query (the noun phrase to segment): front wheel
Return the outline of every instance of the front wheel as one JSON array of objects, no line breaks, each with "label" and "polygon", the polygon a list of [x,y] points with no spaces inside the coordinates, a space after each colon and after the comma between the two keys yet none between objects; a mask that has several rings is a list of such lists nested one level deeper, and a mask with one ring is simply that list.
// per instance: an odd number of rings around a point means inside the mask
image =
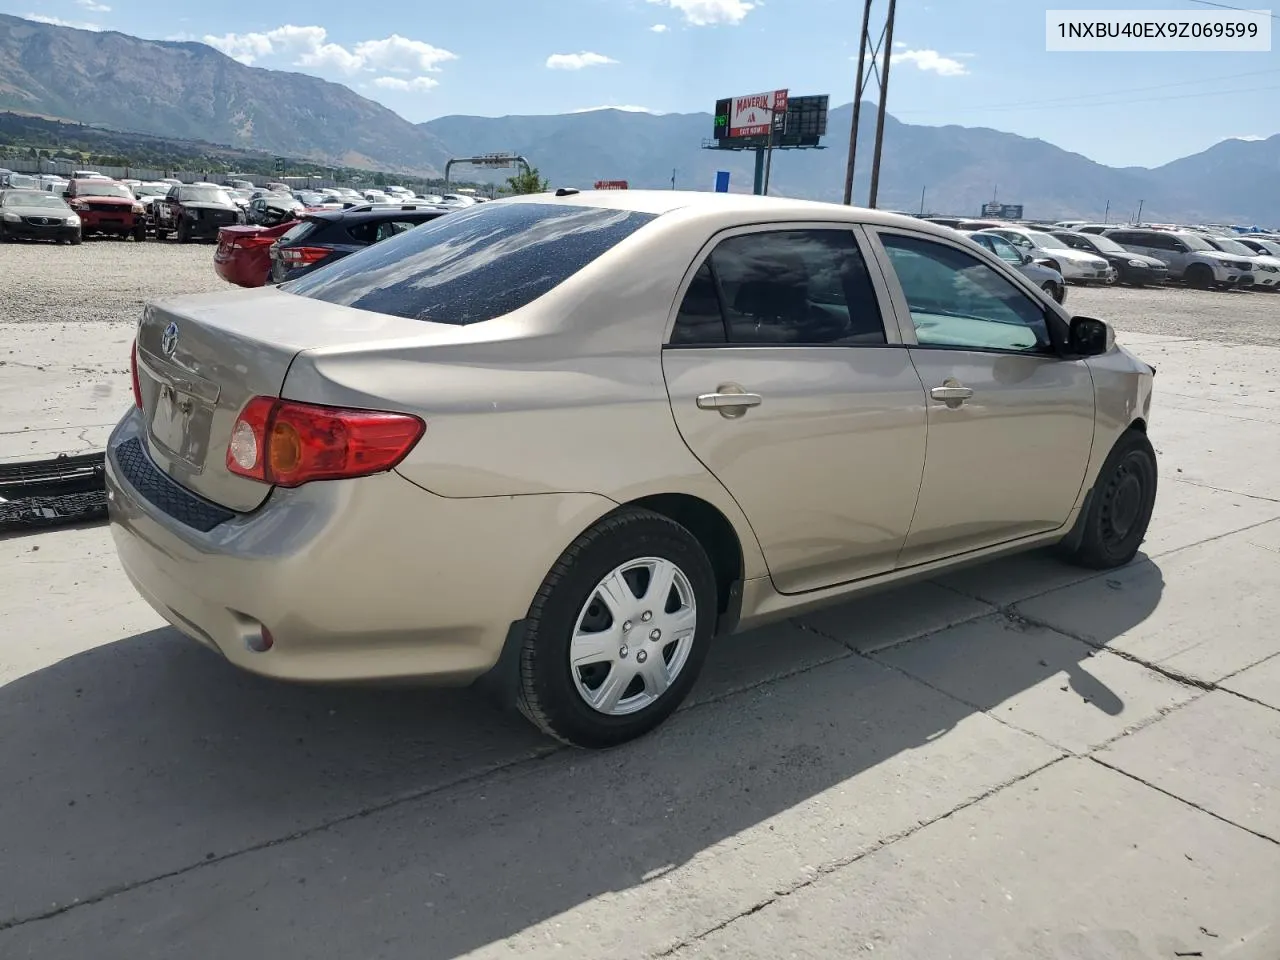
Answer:
[{"label": "front wheel", "polygon": [[1042,286],[1042,290],[1056,302],[1060,304],[1063,302],[1065,292],[1062,286],[1052,281],[1046,281]]},{"label": "front wheel", "polygon": [[1193,264],[1187,268],[1185,275],[1186,284],[1197,289],[1208,289],[1213,285],[1214,277],[1212,270],[1203,264]]},{"label": "front wheel", "polygon": [[677,708],[693,686],[705,658],[717,615],[717,594],[713,569],[700,543],[686,528],[664,516],[643,509],[625,509],[606,517],[576,539],[547,575],[530,608],[520,660],[518,708],[548,735],[578,747],[601,748],[622,744],[655,728]]},{"label": "front wheel", "polygon": [[1106,569],[1124,565],[1132,560],[1145,536],[1156,498],[1158,472],[1154,450],[1145,434],[1131,427],[1120,437],[1100,471],[1085,513],[1079,521],[1082,525],[1078,542],[1066,552],[1066,559],[1081,566],[1096,569]]},{"label": "front wheel", "polygon": [[184,219],[177,227],[176,236],[178,243],[182,244],[186,244],[191,241],[190,226]]}]

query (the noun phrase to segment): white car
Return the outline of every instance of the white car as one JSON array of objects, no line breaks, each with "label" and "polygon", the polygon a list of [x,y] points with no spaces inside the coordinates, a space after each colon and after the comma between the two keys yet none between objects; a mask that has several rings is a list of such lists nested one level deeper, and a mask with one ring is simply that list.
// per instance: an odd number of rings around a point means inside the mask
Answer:
[{"label": "white car", "polygon": [[1203,234],[1202,237],[1217,250],[1227,254],[1249,258],[1253,265],[1254,288],[1273,291],[1280,287],[1280,258],[1269,253],[1260,253],[1251,247],[1232,237]]},{"label": "white car", "polygon": [[1106,284],[1115,282],[1117,272],[1103,257],[1072,248],[1062,241],[1044,232],[1025,228],[999,227],[982,231],[1000,236],[1029,253],[1033,258],[1044,261],[1048,265],[1059,271],[1067,282]]}]

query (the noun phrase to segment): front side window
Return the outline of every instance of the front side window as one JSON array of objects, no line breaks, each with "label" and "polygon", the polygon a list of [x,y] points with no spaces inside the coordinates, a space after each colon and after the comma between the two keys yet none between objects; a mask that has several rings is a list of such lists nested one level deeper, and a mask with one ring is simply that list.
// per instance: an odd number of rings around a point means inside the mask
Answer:
[{"label": "front side window", "polygon": [[279,286],[282,291],[363,310],[438,323],[463,324],[487,321],[519,309],[546,294],[655,218],[653,214],[599,207],[533,203],[477,204],[367,247],[325,268]]},{"label": "front side window", "polygon": [[1027,352],[1043,352],[1052,346],[1042,308],[996,271],[968,253],[934,241],[894,234],[881,234],[881,240],[907,300],[918,342],[923,346]]},{"label": "front side window", "polygon": [[870,276],[850,229],[809,229],[759,232],[733,236],[719,243],[694,279],[681,309],[672,343],[689,343],[695,328],[715,337],[711,316],[713,293],[724,325],[719,340],[737,344],[884,344],[886,337]]}]

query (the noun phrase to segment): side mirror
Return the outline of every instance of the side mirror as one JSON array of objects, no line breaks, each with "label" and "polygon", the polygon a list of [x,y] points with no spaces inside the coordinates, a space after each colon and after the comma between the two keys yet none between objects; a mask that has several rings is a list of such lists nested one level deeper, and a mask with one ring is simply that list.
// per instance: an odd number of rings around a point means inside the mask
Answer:
[{"label": "side mirror", "polygon": [[1077,356],[1097,356],[1108,352],[1114,341],[1111,329],[1105,321],[1083,316],[1076,316],[1070,321],[1068,341],[1068,352]]},{"label": "side mirror", "polygon": [[1031,263],[1033,258],[1029,255],[1025,253],[1021,253],[1021,263],[1025,265],[1026,264]]},{"label": "side mirror", "polygon": [[1183,242],[1179,241],[1174,241],[1173,246],[1174,251],[1182,253],[1188,252],[1188,248]]}]

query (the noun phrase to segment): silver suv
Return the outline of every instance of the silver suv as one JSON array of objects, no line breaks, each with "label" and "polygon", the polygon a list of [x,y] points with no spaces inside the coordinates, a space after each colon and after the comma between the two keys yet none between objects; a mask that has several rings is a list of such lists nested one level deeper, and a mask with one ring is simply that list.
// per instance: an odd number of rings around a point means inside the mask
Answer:
[{"label": "silver suv", "polygon": [[1117,228],[1103,234],[1129,251],[1154,257],[1168,265],[1170,279],[1185,281],[1189,285],[1197,288],[1251,286],[1254,282],[1251,262],[1244,258],[1219,252],[1202,237],[1187,231],[1175,231]]}]

